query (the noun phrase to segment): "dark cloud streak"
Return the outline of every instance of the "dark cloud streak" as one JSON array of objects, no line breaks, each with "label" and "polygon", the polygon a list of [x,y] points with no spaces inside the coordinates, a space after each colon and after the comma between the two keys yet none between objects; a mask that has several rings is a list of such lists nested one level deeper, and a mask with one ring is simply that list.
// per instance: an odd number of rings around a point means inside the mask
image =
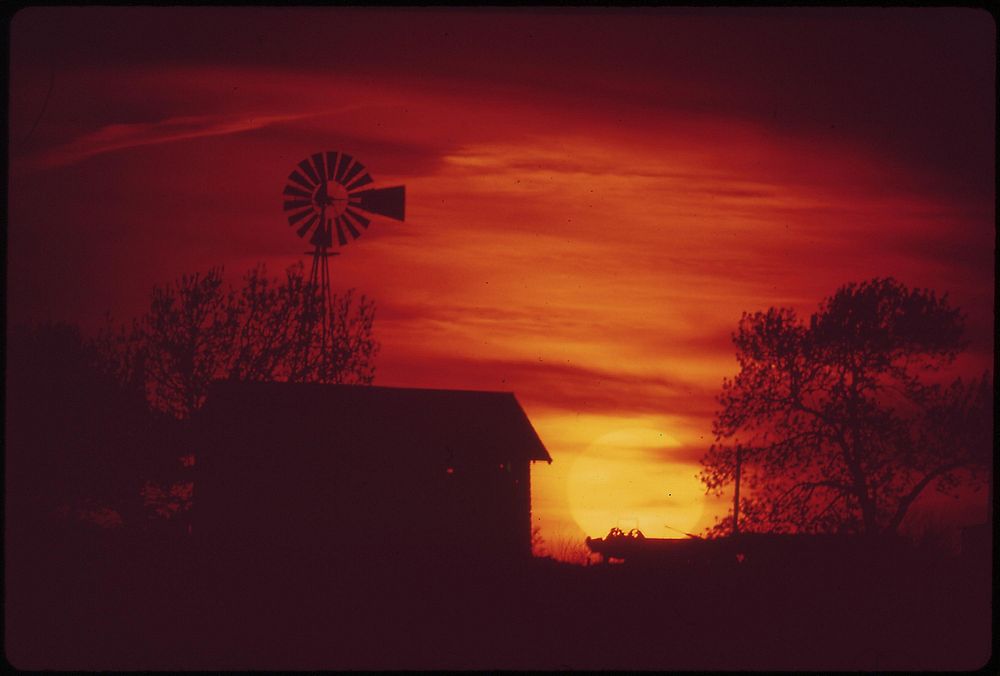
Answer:
[{"label": "dark cloud streak", "polygon": [[[516,392],[526,404],[569,411],[625,415],[636,414],[672,415],[707,421],[716,413],[715,389],[663,376],[606,372],[583,365],[542,360],[532,361],[497,359],[446,358],[442,355],[425,360],[412,357],[403,365],[383,359],[378,378],[378,384],[413,385],[432,380],[444,387],[485,389]],[[711,430],[706,423],[706,433]]]},{"label": "dark cloud streak", "polygon": [[586,107],[615,116],[623,100],[654,115],[661,109],[685,110],[692,114],[743,118],[781,134],[843,138],[877,150],[923,170],[922,189],[945,190],[957,196],[989,194],[993,187],[993,121],[995,114],[995,26],[989,13],[964,9],[862,9],[548,10],[334,9],[232,8],[31,8],[16,15],[12,29],[12,70],[37,79],[83,64],[118,68],[121,64],[208,65],[279,68],[292,73],[338,72],[347,67],[354,76],[414,83],[475,95],[489,93],[523,101]]}]

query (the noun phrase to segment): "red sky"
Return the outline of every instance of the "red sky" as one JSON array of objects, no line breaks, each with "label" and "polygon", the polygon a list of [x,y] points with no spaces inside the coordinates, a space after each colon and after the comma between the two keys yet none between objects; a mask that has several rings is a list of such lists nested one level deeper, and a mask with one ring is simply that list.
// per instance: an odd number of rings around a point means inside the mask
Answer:
[{"label": "red sky", "polygon": [[721,380],[737,371],[729,336],[742,313],[784,304],[807,314],[842,284],[881,275],[948,294],[967,313],[971,344],[963,369],[990,369],[993,360],[995,29],[990,14],[966,9],[737,10],[321,9],[133,8],[23,9],[11,24],[8,235],[8,320],[70,319],[92,328],[106,310],[124,320],[142,311],[152,285],[221,263],[234,277],[261,260],[276,274],[306,250],[285,223],[280,194],[294,163],[319,150],[345,150],[365,162],[378,186],[407,185],[407,222],[379,221],[333,263],[334,287],[354,287],[377,300],[378,385],[514,390],[556,461],[534,471],[534,514],[549,542],[602,534],[616,523],[662,537],[707,526],[723,506],[704,498],[692,475],[711,438],[711,420]]}]

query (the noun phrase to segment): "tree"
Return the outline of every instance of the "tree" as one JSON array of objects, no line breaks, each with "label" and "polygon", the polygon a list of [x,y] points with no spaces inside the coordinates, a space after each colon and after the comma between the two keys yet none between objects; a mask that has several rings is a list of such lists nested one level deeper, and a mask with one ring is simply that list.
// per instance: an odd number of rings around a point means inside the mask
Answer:
[{"label": "tree", "polygon": [[[962,313],[928,290],[909,289],[892,279],[876,279],[843,287],[823,302],[807,323],[799,322],[793,310],[781,308],[743,315],[733,338],[740,370],[734,379],[724,381],[713,429],[716,440],[702,460],[701,480],[718,495],[741,472],[743,485],[738,509],[740,530],[783,532],[850,532],[870,534],[895,533],[916,499],[930,486],[952,494],[964,485],[979,484],[989,473],[992,430],[992,384],[988,373],[972,381],[935,382],[941,369],[951,364],[964,347]],[[733,531],[733,512],[712,529],[717,534]]]},{"label": "tree", "polygon": [[151,401],[156,408],[169,411],[178,417],[184,417],[200,407],[209,384],[214,379],[225,375],[224,368],[231,356],[231,349],[237,330],[238,318],[234,292],[223,288],[222,268],[213,268],[206,274],[185,275],[173,285],[154,287],[149,311],[138,323],[136,337],[140,345]]},{"label": "tree", "polygon": [[[183,419],[202,405],[210,382],[221,379],[370,384],[374,376],[374,357],[379,347],[372,335],[374,304],[363,296],[356,300],[353,290],[332,297],[329,309],[329,330],[324,330],[320,288],[304,279],[301,264],[288,269],[284,280],[269,279],[262,264],[246,273],[240,290],[224,287],[222,268],[213,268],[206,273],[183,276],[176,283],[154,289],[150,308],[118,348],[119,355],[133,354],[131,361],[139,362],[152,405]],[[136,367],[125,367],[123,371],[134,371]]]},{"label": "tree", "polygon": [[374,376],[374,357],[379,347],[372,334],[374,304],[363,296],[356,298],[352,289],[329,299],[328,321],[324,326],[321,288],[304,278],[301,264],[290,267],[282,280],[268,277],[263,264],[246,272],[238,289],[225,285],[222,267],[182,277],[171,284],[154,288],[149,310],[129,327],[113,327],[110,322],[94,343],[108,371],[128,388],[142,390],[153,411],[166,417],[154,417],[143,446],[160,461],[139,491],[149,514],[183,532],[187,531],[194,487],[191,470],[197,459],[197,441],[188,426],[191,414],[203,405],[211,382],[218,380],[308,382],[370,384]]}]

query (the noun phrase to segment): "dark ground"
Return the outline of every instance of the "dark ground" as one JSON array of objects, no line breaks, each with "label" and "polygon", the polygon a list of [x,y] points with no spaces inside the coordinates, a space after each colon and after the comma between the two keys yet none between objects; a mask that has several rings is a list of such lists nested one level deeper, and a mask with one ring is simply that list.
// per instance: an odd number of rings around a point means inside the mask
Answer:
[{"label": "dark ground", "polygon": [[709,565],[640,568],[631,565],[576,567],[538,559],[517,567],[488,565],[472,568],[438,564],[419,572],[408,561],[331,563],[292,552],[200,553],[190,539],[148,538],[144,544],[112,533],[46,534],[45,544],[8,543],[6,566],[6,656],[15,667],[26,669],[551,669],[958,670],[981,668],[991,656],[991,583],[989,563],[935,555],[802,566],[726,562]]}]

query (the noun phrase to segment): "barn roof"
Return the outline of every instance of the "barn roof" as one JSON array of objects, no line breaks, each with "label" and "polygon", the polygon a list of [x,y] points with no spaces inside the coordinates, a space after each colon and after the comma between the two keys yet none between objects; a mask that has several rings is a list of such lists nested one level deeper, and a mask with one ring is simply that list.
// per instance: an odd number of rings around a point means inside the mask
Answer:
[{"label": "barn roof", "polygon": [[395,439],[415,447],[448,447],[472,456],[526,460],[553,461],[512,392],[404,388],[373,386],[302,383],[218,381],[210,388],[203,412],[208,420],[238,416],[250,431],[257,425],[287,422],[290,428],[308,427],[326,430],[343,441],[354,440],[358,446],[381,448],[381,444],[371,445],[372,438]]}]

